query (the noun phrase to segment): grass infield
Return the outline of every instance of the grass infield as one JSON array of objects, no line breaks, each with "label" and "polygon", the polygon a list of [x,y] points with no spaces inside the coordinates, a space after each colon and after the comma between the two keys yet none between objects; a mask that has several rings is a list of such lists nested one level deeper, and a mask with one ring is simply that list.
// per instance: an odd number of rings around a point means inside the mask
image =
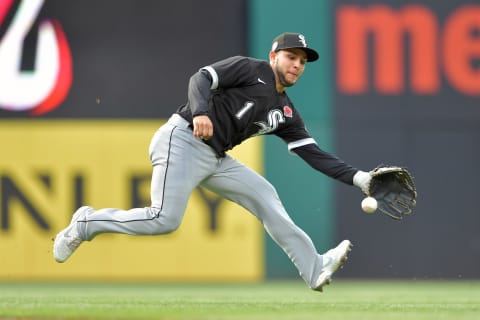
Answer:
[{"label": "grass infield", "polygon": [[55,283],[51,284],[0,283],[0,319],[170,319],[174,320],[195,319],[257,319],[266,320],[292,319],[296,320],[309,319],[374,320],[403,319],[433,319],[476,320],[480,319],[480,281],[359,281],[335,280],[322,294],[310,290],[301,281],[283,282],[267,282],[256,284],[74,284]]}]

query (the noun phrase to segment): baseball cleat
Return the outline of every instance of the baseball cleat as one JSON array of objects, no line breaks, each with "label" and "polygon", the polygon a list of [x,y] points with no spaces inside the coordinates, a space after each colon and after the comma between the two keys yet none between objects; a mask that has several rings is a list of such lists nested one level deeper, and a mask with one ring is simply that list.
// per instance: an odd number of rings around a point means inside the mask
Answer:
[{"label": "baseball cleat", "polygon": [[338,246],[334,248],[327,251],[323,256],[324,261],[326,261],[318,278],[317,279],[315,286],[312,290],[323,292],[323,286],[330,284],[332,274],[342,267],[348,258],[347,257],[348,253],[351,251],[352,245],[349,240],[343,240]]},{"label": "baseball cleat", "polygon": [[80,245],[83,240],[80,236],[77,230],[77,222],[87,211],[92,209],[87,206],[83,206],[78,209],[73,215],[70,223],[67,227],[57,234],[54,243],[53,247],[53,251],[54,257],[57,262],[61,263],[65,262]]}]

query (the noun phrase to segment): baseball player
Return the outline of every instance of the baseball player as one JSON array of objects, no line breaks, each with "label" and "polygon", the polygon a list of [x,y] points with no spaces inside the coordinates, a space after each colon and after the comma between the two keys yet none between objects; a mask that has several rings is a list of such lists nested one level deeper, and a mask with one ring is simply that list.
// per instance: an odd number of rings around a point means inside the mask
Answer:
[{"label": "baseball player", "polygon": [[336,247],[322,254],[318,253],[310,237],[294,223],[284,208],[274,187],[263,177],[225,153],[251,136],[270,134],[278,136],[287,144],[289,151],[298,155],[313,168],[337,180],[366,190],[371,178],[369,173],[358,170],[319,148],[314,138],[309,134],[299,113],[285,91],[287,87],[293,86],[301,76],[307,62],[318,60],[318,53],[309,47],[304,35],[296,33],[283,33],[274,39],[269,56],[269,62],[242,56],[231,57],[202,68],[189,79],[188,99],[153,136],[149,149],[149,153],[153,168],[151,187],[151,207],[126,210],[112,208],[96,209],[86,206],[80,208],[74,213],[70,224],[56,236],[53,249],[54,257],[58,262],[65,262],[83,241],[90,241],[100,233],[117,233],[137,235],[158,235],[173,232],[179,227],[190,195],[197,186],[201,186],[244,207],[257,217],[267,232],[289,257],[308,286],[321,292],[325,284],[329,284],[333,273],[345,262],[352,245],[349,240],[344,240]]}]

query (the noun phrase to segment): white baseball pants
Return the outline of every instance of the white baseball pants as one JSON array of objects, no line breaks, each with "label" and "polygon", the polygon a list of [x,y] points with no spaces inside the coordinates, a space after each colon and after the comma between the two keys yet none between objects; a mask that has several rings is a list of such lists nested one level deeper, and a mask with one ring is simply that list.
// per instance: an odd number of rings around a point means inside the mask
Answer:
[{"label": "white baseball pants", "polygon": [[117,233],[137,235],[157,235],[170,233],[177,229],[182,221],[189,197],[197,186],[202,186],[229,200],[241,205],[257,217],[273,240],[282,248],[297,268],[301,276],[309,286],[313,288],[322,268],[322,257],[317,251],[309,236],[294,223],[284,208],[274,187],[262,176],[229,156],[218,158],[213,150],[199,139],[194,137],[192,131],[188,126],[188,122],[175,113],[154,135],[150,145],[149,152],[153,167],[151,186],[151,198],[152,202],[150,207],[125,210],[110,208],[96,210],[87,214],[78,221],[78,229],[81,237],[86,240],[91,240],[97,235],[103,233]]}]

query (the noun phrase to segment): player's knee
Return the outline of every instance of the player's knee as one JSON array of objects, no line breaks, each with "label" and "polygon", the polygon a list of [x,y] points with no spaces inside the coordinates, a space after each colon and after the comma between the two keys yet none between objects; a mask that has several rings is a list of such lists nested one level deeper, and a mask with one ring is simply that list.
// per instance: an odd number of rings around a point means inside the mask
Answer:
[{"label": "player's knee", "polygon": [[175,231],[179,228],[180,224],[180,221],[176,221],[172,219],[172,220],[165,221],[167,222],[163,225],[163,232],[161,233],[166,234],[171,233]]},{"label": "player's knee", "polygon": [[154,234],[166,234],[171,233],[177,230],[181,223],[182,218],[172,214],[167,213],[155,208],[151,208],[152,212],[156,218],[155,219],[156,223],[156,227],[154,231],[153,230]]}]

